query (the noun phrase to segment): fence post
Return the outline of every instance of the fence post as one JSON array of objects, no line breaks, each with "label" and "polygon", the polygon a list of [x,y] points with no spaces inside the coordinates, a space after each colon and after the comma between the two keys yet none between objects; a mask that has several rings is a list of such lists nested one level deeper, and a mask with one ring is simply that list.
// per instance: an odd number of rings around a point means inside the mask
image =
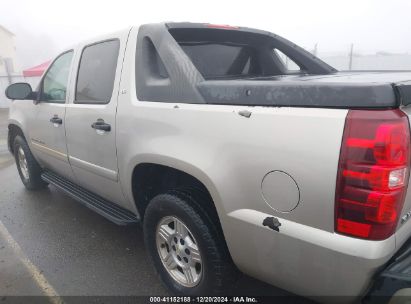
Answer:
[{"label": "fence post", "polygon": [[316,56],[317,56],[318,50],[318,43],[315,43],[314,50],[313,51],[313,55]]},{"label": "fence post", "polygon": [[352,70],[352,66],[353,52],[353,43],[351,43],[349,58],[349,70]]}]

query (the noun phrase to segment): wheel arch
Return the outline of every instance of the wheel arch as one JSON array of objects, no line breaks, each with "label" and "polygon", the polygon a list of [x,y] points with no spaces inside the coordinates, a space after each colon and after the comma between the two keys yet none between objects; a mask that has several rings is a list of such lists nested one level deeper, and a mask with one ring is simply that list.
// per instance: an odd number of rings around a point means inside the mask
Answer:
[{"label": "wheel arch", "polygon": [[[173,159],[169,159],[166,157],[161,160],[147,159],[138,163],[131,167],[131,189],[133,201],[137,210],[142,218],[144,217],[144,211],[150,199],[157,194],[169,190],[184,187],[193,187],[205,193],[208,197],[219,217],[221,216],[221,211],[220,200],[216,189],[210,178],[201,170],[185,162]],[[151,194],[140,190],[151,190],[148,188],[153,188]]]},{"label": "wheel arch", "polygon": [[[144,221],[144,215],[146,207],[152,198],[158,194],[167,192],[171,190],[193,188],[197,190],[203,191],[207,199],[202,199],[197,206],[206,213],[208,217],[215,225],[218,233],[227,247],[227,242],[223,227],[223,221],[225,216],[224,209],[217,191],[210,178],[202,170],[183,161],[172,159],[172,163],[167,162],[168,158],[166,156],[162,161],[146,160],[133,166],[131,172],[131,188],[134,205],[142,221]],[[150,189],[150,185],[155,185],[154,189]],[[230,254],[228,247],[227,248],[228,255]]]},{"label": "wheel arch", "polygon": [[8,138],[7,142],[10,153],[14,154],[14,149],[13,145],[14,139],[17,135],[23,136],[22,137],[27,141],[25,136],[23,132],[21,127],[17,124],[13,122],[8,124]]}]

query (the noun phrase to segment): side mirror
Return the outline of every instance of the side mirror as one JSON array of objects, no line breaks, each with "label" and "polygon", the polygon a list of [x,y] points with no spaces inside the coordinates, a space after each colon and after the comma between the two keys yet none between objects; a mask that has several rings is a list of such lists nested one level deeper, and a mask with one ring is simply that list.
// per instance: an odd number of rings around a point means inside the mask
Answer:
[{"label": "side mirror", "polygon": [[19,100],[32,99],[33,95],[33,92],[30,84],[26,83],[15,83],[8,86],[5,92],[6,97],[9,99],[15,99]]}]

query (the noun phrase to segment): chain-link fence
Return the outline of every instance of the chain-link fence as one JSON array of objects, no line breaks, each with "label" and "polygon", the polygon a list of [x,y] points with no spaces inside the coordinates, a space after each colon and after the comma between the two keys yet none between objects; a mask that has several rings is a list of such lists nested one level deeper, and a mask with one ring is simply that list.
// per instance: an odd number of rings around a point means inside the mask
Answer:
[{"label": "chain-link fence", "polygon": [[323,52],[318,49],[318,45],[317,43],[311,52],[318,57],[327,63],[339,70],[411,70],[411,53],[395,53],[384,51],[380,51],[372,53],[363,51],[361,50],[361,46],[357,46],[353,44],[345,51],[337,52]]},{"label": "chain-link fence", "polygon": [[351,70],[411,70],[411,54],[385,54],[381,53],[366,55],[354,54],[351,60],[349,55],[328,55],[319,53],[317,56],[327,63],[339,70],[350,70],[350,59],[351,61]]}]

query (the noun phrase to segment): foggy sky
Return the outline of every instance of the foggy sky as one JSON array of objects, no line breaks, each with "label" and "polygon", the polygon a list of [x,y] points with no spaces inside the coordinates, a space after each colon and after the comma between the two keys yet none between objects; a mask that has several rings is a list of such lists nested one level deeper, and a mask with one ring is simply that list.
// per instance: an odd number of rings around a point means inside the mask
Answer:
[{"label": "foggy sky", "polygon": [[319,52],[332,52],[348,50],[352,42],[357,52],[372,53],[379,51],[411,53],[411,1],[403,0],[356,0],[333,1],[327,0],[276,1],[240,0],[209,0],[205,1],[187,0],[158,0],[130,1],[124,0],[106,1],[68,0],[64,1],[54,0],[1,0],[0,5],[0,24],[15,33],[17,51],[23,68],[37,64],[49,59],[65,48],[82,40],[101,34],[144,23],[167,21],[185,21],[235,25],[259,28],[276,33],[308,49],[312,49],[317,42]]}]

